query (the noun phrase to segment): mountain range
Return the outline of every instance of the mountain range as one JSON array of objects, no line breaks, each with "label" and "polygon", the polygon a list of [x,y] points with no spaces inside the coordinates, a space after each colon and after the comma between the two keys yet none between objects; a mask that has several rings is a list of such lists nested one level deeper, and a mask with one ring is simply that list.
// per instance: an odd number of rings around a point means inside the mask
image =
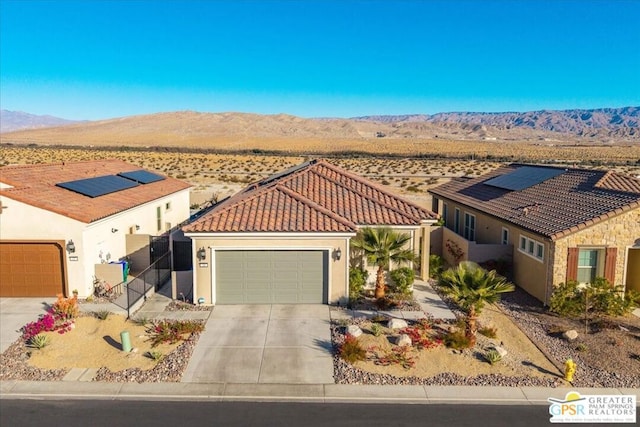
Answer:
[{"label": "mountain range", "polygon": [[345,118],[320,118],[308,119],[286,114],[268,115],[245,113],[207,113],[184,111],[131,116],[105,120],[76,122],[49,116],[38,116],[25,113],[2,110],[1,143],[24,143],[76,145],[187,146],[209,148],[209,141],[216,140],[219,148],[227,144],[229,149],[250,147],[254,140],[276,140],[313,139],[340,146],[339,140],[350,141],[361,145],[401,139],[422,140],[515,141],[553,143],[630,143],[634,145],[640,143],[640,107],[591,109],[549,110],[526,112],[484,113],[458,112],[433,114],[385,115]]},{"label": "mountain range", "polygon": [[61,126],[78,122],[79,121],[68,120],[48,115],[39,115],[31,114],[19,111],[11,111],[3,109],[0,112],[0,133],[31,129]]}]

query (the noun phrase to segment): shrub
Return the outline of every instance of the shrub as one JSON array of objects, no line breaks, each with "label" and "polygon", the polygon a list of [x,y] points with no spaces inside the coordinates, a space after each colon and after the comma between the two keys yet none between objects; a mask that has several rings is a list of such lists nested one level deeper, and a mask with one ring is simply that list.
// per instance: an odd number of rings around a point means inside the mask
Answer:
[{"label": "shrub", "polygon": [[438,279],[442,273],[444,269],[444,259],[437,255],[430,255],[429,260],[429,276],[434,279]]},{"label": "shrub", "polygon": [[378,323],[372,323],[371,328],[371,332],[373,335],[377,337],[381,335],[382,333],[382,326]]},{"label": "shrub", "polygon": [[392,280],[392,285],[390,285],[391,291],[406,295],[411,293],[411,286],[413,285],[415,278],[415,274],[414,270],[408,267],[402,267],[389,272]]},{"label": "shrub", "polygon": [[365,360],[366,356],[366,350],[362,347],[357,338],[350,335],[347,335],[344,342],[341,346],[339,352],[341,358],[346,361],[350,363],[354,363],[358,361]]},{"label": "shrub", "polygon": [[157,362],[161,360],[164,356],[162,352],[154,350],[151,350],[147,352],[144,355],[151,359]]},{"label": "shrub", "polygon": [[50,308],[50,312],[56,317],[62,320],[71,320],[77,318],[79,314],[79,309],[78,304],[77,297],[68,298],[64,298],[62,294],[58,294],[57,299]]},{"label": "shrub", "polygon": [[588,347],[583,343],[579,343],[576,347],[576,351],[583,352],[587,351]]},{"label": "shrub", "polygon": [[349,273],[349,296],[350,300],[354,301],[360,298],[364,289],[368,275],[368,271],[358,268],[350,268]]},{"label": "shrub", "polygon": [[469,348],[471,347],[471,339],[465,333],[463,329],[457,329],[452,331],[448,332],[443,335],[442,340],[446,347],[458,350]]},{"label": "shrub", "polygon": [[438,338],[433,338],[428,334],[431,330],[431,326],[429,322],[425,320],[421,320],[416,325],[401,329],[400,333],[408,335],[410,337],[413,346],[420,350],[432,348],[436,347],[442,344],[442,340]]},{"label": "shrub", "polygon": [[636,295],[632,292],[623,295],[621,286],[612,286],[605,278],[597,277],[592,284],[582,285],[575,281],[568,281],[557,286],[551,295],[549,307],[550,311],[566,317],[583,318],[587,320],[597,317],[625,315],[632,311],[636,304]]},{"label": "shrub", "polygon": [[399,364],[405,369],[409,369],[415,366],[415,360],[412,352],[412,348],[408,346],[394,346],[391,350],[381,354],[377,353],[378,348],[373,348],[372,358],[375,364],[383,366],[388,366],[394,364]]},{"label": "shrub", "polygon": [[497,336],[497,328],[495,327],[490,327],[486,326],[486,327],[479,328],[478,332],[482,335],[483,335],[489,338],[496,338]]},{"label": "shrub", "polygon": [[41,315],[37,321],[28,323],[21,328],[22,333],[22,337],[25,341],[29,342],[32,338],[36,336],[42,332],[49,331],[54,331],[56,327],[56,322],[54,316],[50,313],[44,314],[46,315]]},{"label": "shrub", "polygon": [[498,351],[494,349],[489,350],[483,354],[483,356],[492,366],[502,360],[502,357]]},{"label": "shrub", "polygon": [[152,347],[155,347],[160,344],[166,342],[173,344],[181,340],[187,339],[187,335],[204,330],[204,326],[201,322],[188,320],[172,321],[163,320],[153,324],[147,328],[147,332],[149,333]]},{"label": "shrub", "polygon": [[50,344],[50,340],[49,336],[43,334],[39,334],[34,336],[29,339],[28,344],[31,348],[41,349],[45,347]]},{"label": "shrub", "polygon": [[106,310],[99,310],[101,311],[94,312],[92,313],[95,318],[102,320],[106,320],[111,313],[110,311]]}]

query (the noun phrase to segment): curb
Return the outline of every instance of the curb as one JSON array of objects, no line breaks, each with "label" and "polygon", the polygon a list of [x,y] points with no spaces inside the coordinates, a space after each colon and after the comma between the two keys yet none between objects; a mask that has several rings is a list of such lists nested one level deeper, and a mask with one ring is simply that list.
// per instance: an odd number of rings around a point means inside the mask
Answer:
[{"label": "curb", "polygon": [[482,387],[460,386],[404,386],[321,384],[284,384],[180,383],[123,383],[2,381],[0,385],[0,399],[105,400],[184,401],[235,401],[284,402],[426,404],[521,405],[549,405],[548,398],[564,399],[568,391],[576,391],[582,394],[617,395],[636,395],[637,406],[640,406],[640,393],[637,389],[615,388],[555,388],[533,387]]}]

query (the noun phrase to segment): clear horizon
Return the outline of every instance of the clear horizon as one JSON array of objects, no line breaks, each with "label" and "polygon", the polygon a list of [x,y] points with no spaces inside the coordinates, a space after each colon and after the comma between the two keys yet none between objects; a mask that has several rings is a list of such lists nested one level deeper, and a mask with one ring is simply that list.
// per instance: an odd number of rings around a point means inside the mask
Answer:
[{"label": "clear horizon", "polygon": [[481,1],[221,1],[29,1],[1,0],[0,5],[0,108],[74,120],[95,120],[170,111],[231,112],[266,114],[289,114],[302,117],[352,117],[374,115],[431,114],[446,112],[519,112],[545,110],[615,108],[640,105],[640,33],[637,29],[640,1],[511,1],[503,0]]}]

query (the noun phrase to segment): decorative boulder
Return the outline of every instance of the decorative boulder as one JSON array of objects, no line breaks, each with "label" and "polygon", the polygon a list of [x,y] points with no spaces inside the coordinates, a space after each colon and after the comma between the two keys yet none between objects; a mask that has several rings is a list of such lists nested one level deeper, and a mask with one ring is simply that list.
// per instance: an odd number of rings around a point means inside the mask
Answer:
[{"label": "decorative boulder", "polygon": [[408,327],[408,325],[406,321],[402,319],[393,318],[388,321],[387,326],[388,328],[393,329],[402,329]]},{"label": "decorative boulder", "polygon": [[569,331],[565,331],[562,335],[567,341],[572,341],[578,338],[578,334],[576,330],[567,330]]},{"label": "decorative boulder", "polygon": [[489,348],[494,350],[503,358],[508,354],[507,350],[500,346],[493,346]]},{"label": "decorative boulder", "polygon": [[412,344],[411,338],[407,335],[406,334],[402,334],[398,336],[397,336],[395,340],[395,344],[398,346],[411,346]]},{"label": "decorative boulder", "polygon": [[349,325],[346,330],[347,334],[352,336],[355,337],[361,336],[363,332],[359,326],[355,325]]}]

